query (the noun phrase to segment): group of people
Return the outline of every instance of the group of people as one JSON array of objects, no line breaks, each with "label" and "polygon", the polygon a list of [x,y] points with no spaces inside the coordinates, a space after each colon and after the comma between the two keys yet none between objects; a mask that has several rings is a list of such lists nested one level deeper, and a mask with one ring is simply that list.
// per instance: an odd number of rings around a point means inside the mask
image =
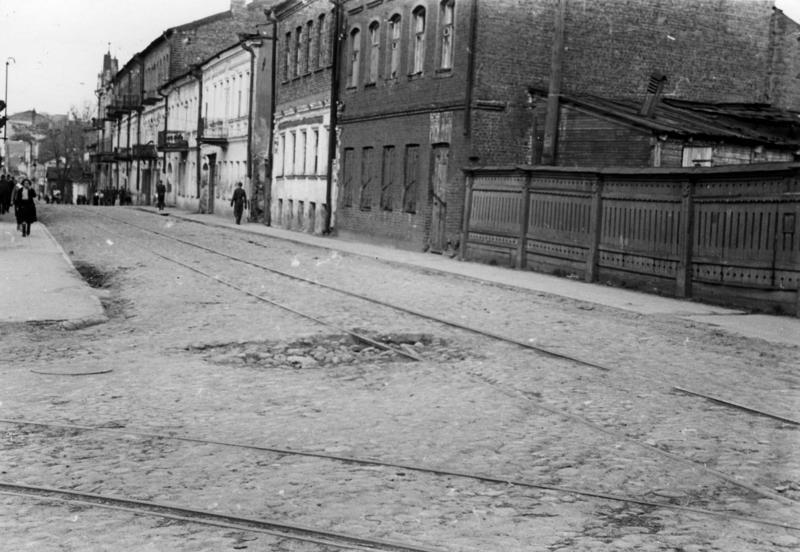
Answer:
[{"label": "group of people", "polygon": [[37,196],[31,182],[27,177],[18,182],[16,181],[13,176],[4,174],[0,178],[0,214],[5,214],[13,207],[17,225],[17,229],[21,232],[23,237],[30,236],[31,224],[37,220],[36,208],[34,200]]}]

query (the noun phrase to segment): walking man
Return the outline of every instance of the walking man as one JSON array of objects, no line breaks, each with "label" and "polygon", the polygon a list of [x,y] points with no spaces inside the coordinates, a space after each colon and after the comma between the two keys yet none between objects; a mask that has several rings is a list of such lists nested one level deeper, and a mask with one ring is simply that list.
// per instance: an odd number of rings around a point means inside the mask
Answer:
[{"label": "walking man", "polygon": [[237,186],[233,193],[233,196],[231,200],[231,204],[234,208],[235,221],[238,226],[241,222],[243,211],[246,207],[247,198],[246,193],[243,188],[243,184],[238,181]]},{"label": "walking man", "polygon": [[165,206],[165,202],[166,186],[160,180],[156,187],[157,197],[157,206],[158,210],[163,210]]}]

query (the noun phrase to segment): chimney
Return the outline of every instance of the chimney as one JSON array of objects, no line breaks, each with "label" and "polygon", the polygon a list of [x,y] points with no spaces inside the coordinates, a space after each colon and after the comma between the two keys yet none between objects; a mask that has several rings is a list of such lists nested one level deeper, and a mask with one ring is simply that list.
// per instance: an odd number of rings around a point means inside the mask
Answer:
[{"label": "chimney", "polygon": [[666,76],[658,72],[653,72],[650,77],[645,97],[641,108],[638,114],[647,117],[653,117],[654,112],[662,93],[665,84],[667,80]]},{"label": "chimney", "polygon": [[230,11],[233,13],[240,13],[244,11],[246,7],[246,0],[230,0]]}]

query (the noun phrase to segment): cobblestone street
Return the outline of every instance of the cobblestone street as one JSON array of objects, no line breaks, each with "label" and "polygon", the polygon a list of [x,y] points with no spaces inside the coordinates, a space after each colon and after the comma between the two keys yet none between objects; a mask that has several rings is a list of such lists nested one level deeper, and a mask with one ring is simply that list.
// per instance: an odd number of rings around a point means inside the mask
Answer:
[{"label": "cobblestone street", "polygon": [[[236,517],[269,520],[352,536],[445,551],[786,551],[800,548],[800,428],[798,424],[800,349],[742,337],[705,323],[666,315],[648,315],[249,234],[127,208],[41,206],[41,219],[102,302],[109,321],[79,328],[47,323],[0,324],[0,484],[44,487],[183,507]],[[209,525],[43,497],[0,493],[0,550],[340,551],[341,545]],[[676,388],[716,397],[776,416],[770,417],[704,399]],[[347,331],[393,347],[390,351],[354,338]],[[458,328],[458,324],[505,337],[506,341]]]}]

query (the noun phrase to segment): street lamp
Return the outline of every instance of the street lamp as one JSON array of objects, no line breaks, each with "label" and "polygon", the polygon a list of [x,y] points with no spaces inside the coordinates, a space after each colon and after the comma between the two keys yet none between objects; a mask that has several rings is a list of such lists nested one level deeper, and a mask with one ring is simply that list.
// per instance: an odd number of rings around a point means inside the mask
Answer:
[{"label": "street lamp", "polygon": [[[8,82],[9,64],[16,61],[13,57],[8,57],[5,62],[5,94],[4,99],[6,112],[7,116],[10,113],[8,109]],[[8,151],[7,132],[9,121],[7,121],[3,128],[3,142],[4,146],[3,151],[5,161],[3,169],[6,174],[8,174],[8,167],[9,163],[8,158]]]}]

